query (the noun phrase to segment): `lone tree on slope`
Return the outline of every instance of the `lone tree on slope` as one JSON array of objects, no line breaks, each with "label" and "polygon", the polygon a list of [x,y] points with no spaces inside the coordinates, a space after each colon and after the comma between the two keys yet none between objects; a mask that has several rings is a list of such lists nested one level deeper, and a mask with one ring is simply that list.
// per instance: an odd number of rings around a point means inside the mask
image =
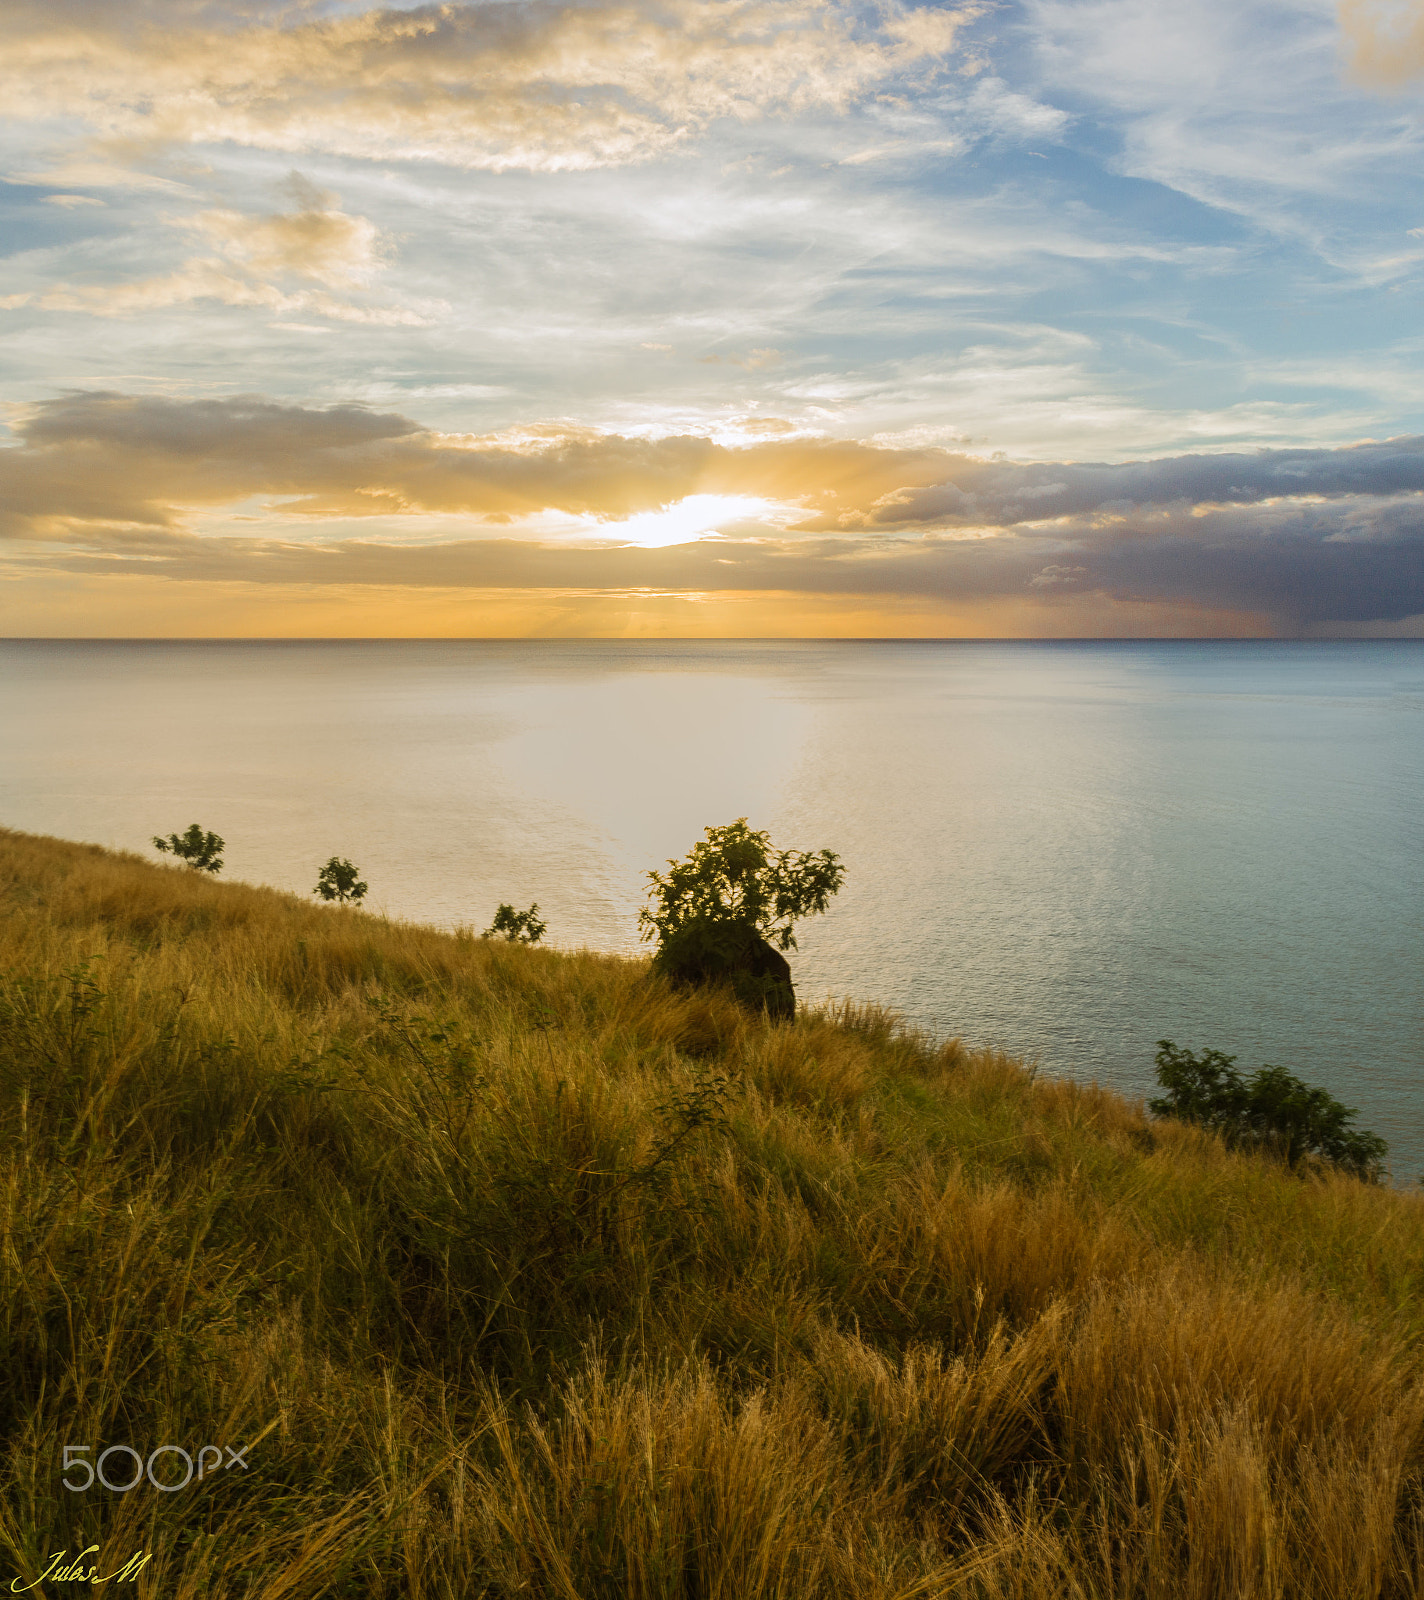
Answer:
[{"label": "lone tree on slope", "polygon": [[161,853],[170,853],[194,869],[215,874],[221,870],[224,840],[212,832],[206,832],[195,821],[181,837],[176,832],[165,838],[154,835],[153,844]]},{"label": "lone tree on slope", "polygon": [[538,917],[538,906],[536,901],[525,911],[517,911],[511,903],[500,903],[494,916],[491,927],[482,934],[483,939],[501,935],[509,942],[518,942],[531,945],[539,942],[547,928],[547,923]]},{"label": "lone tree on slope", "polygon": [[320,870],[318,880],[312,892],[327,901],[335,901],[339,903],[359,902],[367,892],[368,885],[359,879],[359,870],[350,861],[332,856]]},{"label": "lone tree on slope", "polygon": [[843,881],[844,867],[834,852],[773,851],[767,832],[750,829],[744,817],[724,827],[711,827],[683,861],[670,861],[668,874],[649,871],[651,904],[640,913],[641,938],[658,941],[653,967],[682,983],[728,982],[743,1003],[787,1019],[794,1016],[795,1001],[790,966],[781,952],[797,947],[792,925],[799,918],[823,912]]}]

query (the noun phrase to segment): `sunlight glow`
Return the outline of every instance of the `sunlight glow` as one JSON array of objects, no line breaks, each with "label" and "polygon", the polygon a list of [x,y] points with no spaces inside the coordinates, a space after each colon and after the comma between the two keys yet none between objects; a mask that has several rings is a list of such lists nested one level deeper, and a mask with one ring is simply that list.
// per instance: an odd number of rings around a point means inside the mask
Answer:
[{"label": "sunlight glow", "polygon": [[638,514],[621,522],[603,524],[600,535],[647,548],[654,548],[691,542],[719,531],[719,525],[754,519],[767,520],[780,509],[771,502],[757,497],[716,494],[693,494],[659,511]]}]

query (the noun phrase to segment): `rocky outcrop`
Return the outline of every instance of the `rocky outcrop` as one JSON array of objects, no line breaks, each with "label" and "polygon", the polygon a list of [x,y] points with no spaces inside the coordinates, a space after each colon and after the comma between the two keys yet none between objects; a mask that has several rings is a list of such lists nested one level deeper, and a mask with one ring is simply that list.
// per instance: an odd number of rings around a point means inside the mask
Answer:
[{"label": "rocky outcrop", "polygon": [[790,967],[786,957],[753,929],[741,924],[706,921],[689,922],[661,946],[654,959],[654,966],[678,983],[695,985],[724,983],[730,986],[740,1002],[754,1010],[767,1012],[772,1018],[790,1020],[795,1016],[795,996]]}]

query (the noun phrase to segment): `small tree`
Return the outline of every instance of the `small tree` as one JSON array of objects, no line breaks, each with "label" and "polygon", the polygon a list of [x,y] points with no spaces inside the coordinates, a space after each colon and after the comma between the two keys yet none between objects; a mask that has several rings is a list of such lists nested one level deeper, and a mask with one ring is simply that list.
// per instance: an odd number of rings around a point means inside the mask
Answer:
[{"label": "small tree", "polygon": [[359,879],[359,870],[350,861],[332,856],[320,871],[318,881],[312,892],[328,902],[333,901],[343,903],[360,901],[367,892],[368,885]]},{"label": "small tree", "polygon": [[192,823],[183,835],[171,834],[166,838],[154,835],[153,844],[161,853],[171,853],[194,869],[215,874],[221,870],[224,840],[212,832],[205,832],[198,823]]},{"label": "small tree", "polygon": [[1155,1060],[1157,1082],[1169,1092],[1166,1097],[1149,1101],[1149,1108],[1156,1114],[1194,1123],[1222,1133],[1230,1142],[1240,1131],[1247,1098],[1247,1087],[1234,1066],[1235,1058],[1210,1048],[1198,1056],[1189,1050],[1179,1050],[1172,1041],[1160,1040]]},{"label": "small tree", "polygon": [[1320,1087],[1311,1087],[1284,1068],[1266,1065],[1247,1080],[1234,1069],[1235,1058],[1210,1049],[1199,1056],[1161,1039],[1156,1057],[1157,1080],[1169,1093],[1148,1103],[1153,1113],[1193,1122],[1220,1132],[1230,1146],[1273,1149],[1292,1167],[1313,1154],[1367,1181],[1378,1181],[1389,1146],[1381,1136],[1347,1126],[1357,1114]]},{"label": "small tree", "polygon": [[649,871],[651,905],[640,912],[641,938],[657,941],[654,968],[686,982],[730,981],[741,999],[767,1008],[775,1015],[793,1015],[794,1001],[789,966],[778,952],[797,948],[792,926],[797,919],[824,911],[843,881],[844,867],[834,852],[773,851],[767,832],[749,829],[745,817],[723,827],[711,827],[683,861],[670,861],[668,874]]},{"label": "small tree", "polygon": [[536,901],[525,911],[517,911],[510,903],[501,903],[496,912],[490,928],[481,936],[487,938],[501,934],[508,942],[520,942],[532,945],[540,941],[548,925],[537,916],[538,908]]}]

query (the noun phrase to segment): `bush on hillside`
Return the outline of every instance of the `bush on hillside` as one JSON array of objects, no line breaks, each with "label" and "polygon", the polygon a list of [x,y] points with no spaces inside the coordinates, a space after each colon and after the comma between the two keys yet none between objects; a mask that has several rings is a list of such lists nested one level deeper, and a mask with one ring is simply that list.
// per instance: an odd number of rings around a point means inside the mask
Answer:
[{"label": "bush on hillside", "polygon": [[195,821],[182,836],[174,832],[166,838],[154,835],[153,844],[161,853],[171,853],[194,869],[215,874],[221,871],[224,840],[212,832],[206,832]]},{"label": "bush on hillside", "polygon": [[668,874],[649,871],[651,905],[639,914],[642,939],[658,941],[653,966],[676,980],[694,983],[729,981],[740,999],[773,1015],[789,1016],[795,1012],[789,967],[779,952],[795,948],[794,921],[824,911],[843,881],[844,867],[834,852],[773,851],[767,832],[749,829],[745,817],[723,827],[710,827],[683,861],[670,861]]},{"label": "bush on hillside", "polygon": [[320,870],[317,883],[312,892],[328,902],[333,901],[340,903],[359,902],[367,893],[368,885],[359,879],[359,869],[348,860],[332,856]]},{"label": "bush on hillside", "polygon": [[1309,1086],[1284,1068],[1266,1065],[1248,1079],[1235,1070],[1235,1057],[1208,1048],[1200,1056],[1160,1039],[1155,1060],[1157,1080],[1169,1093],[1148,1103],[1154,1114],[1193,1122],[1220,1132],[1230,1145],[1272,1149],[1293,1167],[1309,1156],[1317,1156],[1368,1181],[1379,1181],[1388,1146],[1383,1137],[1347,1126],[1357,1114],[1321,1088]]},{"label": "bush on hillside", "polygon": [[538,943],[547,929],[547,923],[538,917],[538,906],[536,901],[525,911],[516,911],[511,903],[501,903],[497,909],[491,925],[481,937],[487,938],[502,935],[507,941],[528,944]]}]

